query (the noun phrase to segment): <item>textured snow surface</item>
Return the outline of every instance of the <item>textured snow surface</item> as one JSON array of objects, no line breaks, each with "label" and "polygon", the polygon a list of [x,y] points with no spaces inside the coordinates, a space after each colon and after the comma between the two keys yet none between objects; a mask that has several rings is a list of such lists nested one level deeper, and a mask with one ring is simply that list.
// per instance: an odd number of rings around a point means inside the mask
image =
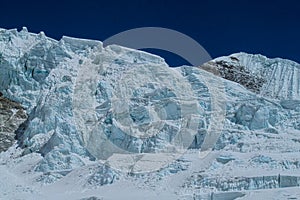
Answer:
[{"label": "textured snow surface", "polygon": [[134,198],[155,199],[261,199],[268,195],[271,199],[300,198],[299,188],[300,184],[300,79],[299,64],[285,59],[269,59],[263,56],[240,53],[215,59],[198,68],[186,66],[175,68],[169,68],[162,58],[148,53],[114,45],[105,47],[98,41],[64,37],[59,41],[46,37],[44,33],[35,34],[29,33],[25,27],[22,31],[0,29],[0,91],[4,97],[19,103],[25,110],[28,118],[15,133],[18,141],[5,152],[0,153],[0,199],[130,199]]}]

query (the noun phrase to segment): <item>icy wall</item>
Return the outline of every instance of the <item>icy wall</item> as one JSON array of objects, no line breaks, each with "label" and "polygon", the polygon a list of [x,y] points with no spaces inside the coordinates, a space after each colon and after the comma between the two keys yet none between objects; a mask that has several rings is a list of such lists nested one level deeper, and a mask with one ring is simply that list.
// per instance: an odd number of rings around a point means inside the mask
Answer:
[{"label": "icy wall", "polygon": [[[22,31],[0,29],[0,90],[5,97],[19,103],[25,110],[28,118],[16,131],[19,146],[24,149],[23,156],[32,152],[39,152],[44,157],[36,166],[35,170],[43,172],[52,172],[63,176],[74,169],[85,165],[84,159],[107,159],[114,153],[172,153],[189,148],[201,149],[203,141],[207,148],[211,145],[215,150],[228,149],[237,152],[249,152],[256,148],[255,144],[250,147],[244,136],[252,137],[250,134],[256,131],[272,135],[292,130],[300,130],[299,114],[300,108],[299,64],[283,59],[269,59],[263,56],[240,53],[216,59],[199,68],[186,66],[175,68],[169,68],[162,58],[148,53],[114,45],[105,47],[98,41],[64,37],[59,41],[46,37],[44,33],[32,34],[25,27]],[[220,132],[221,136],[215,145],[213,140],[205,140],[209,134],[210,126],[213,122],[215,102],[224,103],[224,109],[219,110],[224,119],[214,132]],[[223,97],[215,95],[223,88],[210,89],[206,84],[217,85],[222,82],[225,92]],[[213,74],[214,70],[220,70],[219,76]],[[204,77],[210,77],[208,84]],[[283,147],[279,145],[277,151]],[[297,144],[293,148],[298,149]]]}]

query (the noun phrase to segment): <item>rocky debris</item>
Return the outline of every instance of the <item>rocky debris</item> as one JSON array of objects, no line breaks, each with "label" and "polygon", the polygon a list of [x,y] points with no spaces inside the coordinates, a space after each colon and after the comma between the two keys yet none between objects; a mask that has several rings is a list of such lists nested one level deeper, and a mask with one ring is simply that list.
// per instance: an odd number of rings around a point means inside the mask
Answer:
[{"label": "rocky debris", "polygon": [[0,152],[5,151],[14,143],[15,139],[15,132],[22,123],[27,119],[27,115],[21,105],[2,96],[0,96]]},{"label": "rocky debris", "polygon": [[[261,88],[266,81],[266,79],[262,77],[260,77],[255,74],[251,74],[251,72],[247,70],[244,66],[237,64],[234,65],[229,62],[222,60],[218,61],[211,61],[207,63],[200,67],[200,68],[213,73],[225,79],[238,83],[242,85],[249,90],[253,92],[258,93],[260,92]],[[229,57],[234,61],[239,62],[238,58],[233,57]]]}]

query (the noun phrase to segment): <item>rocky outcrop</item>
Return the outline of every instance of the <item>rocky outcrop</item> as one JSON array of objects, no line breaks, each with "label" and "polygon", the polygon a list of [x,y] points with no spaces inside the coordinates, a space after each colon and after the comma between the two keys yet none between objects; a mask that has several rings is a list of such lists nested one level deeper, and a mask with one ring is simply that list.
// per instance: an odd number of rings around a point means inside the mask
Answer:
[{"label": "rocky outcrop", "polygon": [[22,106],[21,105],[2,96],[0,96],[0,152],[5,151],[14,143],[15,139],[15,132],[18,128],[27,118],[27,116]]},{"label": "rocky outcrop", "polygon": [[[261,88],[266,81],[264,78],[251,74],[245,67],[236,63],[233,64],[224,60],[219,60],[215,61],[211,61],[207,63],[200,67],[200,68],[211,72],[214,71],[209,68],[215,68],[215,73],[218,73],[218,75],[225,79],[238,83],[242,85],[249,90],[258,93],[260,92]],[[232,60],[237,62],[240,60],[236,59]]]},{"label": "rocky outcrop", "polygon": [[278,58],[270,59],[261,55],[252,55],[244,53],[237,53],[229,56],[225,56],[217,58],[199,67],[205,70],[212,72],[228,80],[233,81],[242,85],[249,90],[265,97],[282,100],[300,100],[300,66],[298,63],[288,60]]}]

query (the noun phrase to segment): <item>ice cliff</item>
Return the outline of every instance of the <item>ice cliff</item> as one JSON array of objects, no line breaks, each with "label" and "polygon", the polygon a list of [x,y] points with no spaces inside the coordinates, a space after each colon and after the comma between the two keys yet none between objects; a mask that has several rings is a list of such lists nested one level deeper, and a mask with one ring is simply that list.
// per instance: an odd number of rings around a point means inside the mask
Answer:
[{"label": "ice cliff", "polygon": [[[214,151],[225,151],[226,155],[214,161],[206,175],[201,174],[201,178],[186,177],[185,190],[206,185],[219,191],[237,190],[255,188],[279,187],[277,171],[268,177],[268,183],[260,183],[262,178],[258,175],[220,183],[212,172],[220,172],[233,163],[244,169],[248,164],[252,166],[257,162],[252,160],[248,162],[241,154],[245,153],[250,155],[261,152],[271,153],[300,152],[300,121],[300,65],[291,61],[277,58],[269,59],[261,55],[254,55],[239,53],[215,59],[199,67],[184,66],[176,68],[170,68],[161,57],[144,52],[113,45],[105,47],[98,41],[64,37],[59,41],[49,38],[42,32],[38,34],[29,33],[25,27],[21,31],[0,29],[0,91],[6,99],[19,104],[16,111],[11,105],[7,111],[0,110],[6,113],[20,113],[16,120],[11,120],[17,128],[9,130],[15,136],[24,156],[34,153],[42,154],[42,159],[34,166],[34,170],[43,173],[39,180],[52,182],[68,174],[75,169],[86,166],[87,161],[106,160],[115,154],[132,153],[152,154],[157,153],[176,153],[183,149],[197,149],[213,147]],[[111,183],[120,175],[103,165],[97,167],[87,182],[101,185]],[[217,127],[210,129],[215,116],[224,116]],[[283,160],[276,158],[273,164],[281,168]],[[129,164],[132,171],[137,160]],[[172,174],[171,166],[164,174]],[[220,82],[223,87],[208,87],[208,85],[220,86]],[[266,165],[271,168],[272,162],[268,161]],[[206,140],[213,134],[217,137]],[[297,185],[300,178],[294,178]],[[224,96],[219,92],[224,88]],[[293,167],[299,170],[299,164]]]}]

